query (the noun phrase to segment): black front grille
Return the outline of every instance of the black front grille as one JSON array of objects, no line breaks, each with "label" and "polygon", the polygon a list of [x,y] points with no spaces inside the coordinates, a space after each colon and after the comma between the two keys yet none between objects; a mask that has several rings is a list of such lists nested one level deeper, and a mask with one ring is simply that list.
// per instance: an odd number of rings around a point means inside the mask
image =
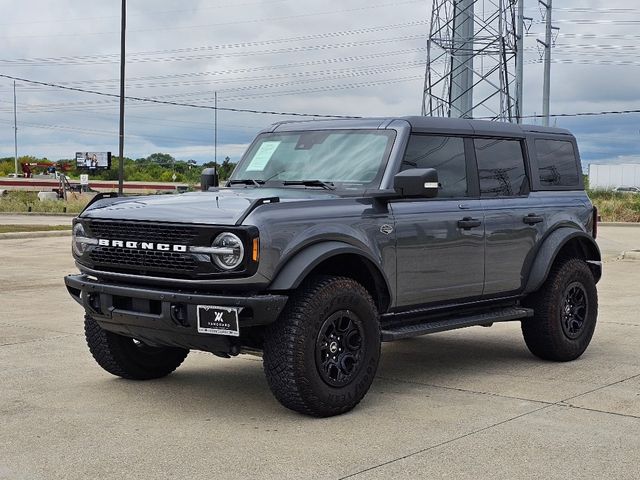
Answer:
[{"label": "black front grille", "polygon": [[149,270],[154,271],[170,271],[184,273],[189,273],[193,272],[198,268],[198,264],[192,255],[185,253],[162,251],[141,250],[116,247],[97,246],[90,251],[90,258],[96,265],[107,266],[117,266],[121,268],[143,271]]},{"label": "black front grille", "polygon": [[108,239],[154,242],[187,245],[192,245],[198,235],[198,231],[195,227],[178,225],[168,225],[137,222],[110,222],[91,220],[87,225],[93,237],[97,238]]},{"label": "black front grille", "polygon": [[[122,221],[85,218],[81,220],[89,237],[100,240],[110,240],[87,246],[85,253],[78,259],[79,263],[99,272],[105,272],[182,279],[197,279],[222,278],[253,275],[257,268],[257,263],[246,260],[244,264],[233,272],[224,272],[217,267],[208,253],[191,253],[189,246],[209,247],[216,236],[230,228],[226,226],[212,225],[151,222],[126,220]],[[232,227],[245,244],[245,250],[257,232],[254,227],[242,228]]]}]

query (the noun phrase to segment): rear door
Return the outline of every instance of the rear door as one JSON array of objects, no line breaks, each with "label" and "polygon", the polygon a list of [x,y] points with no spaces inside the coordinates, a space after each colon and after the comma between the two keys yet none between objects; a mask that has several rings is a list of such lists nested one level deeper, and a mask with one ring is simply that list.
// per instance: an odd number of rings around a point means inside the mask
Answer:
[{"label": "rear door", "polygon": [[524,140],[519,139],[487,138],[475,138],[473,142],[478,169],[480,192],[484,213],[486,241],[485,246],[485,277],[484,296],[493,296],[512,293],[522,289],[530,254],[541,236],[544,220],[544,216],[530,195],[530,185],[524,158]]},{"label": "rear door", "polygon": [[472,140],[454,136],[412,134],[400,170],[415,168],[436,168],[441,188],[437,198],[427,199],[404,199],[391,202],[390,207],[394,216],[397,242],[397,305],[401,307],[448,301],[482,295],[484,276],[484,232],[483,211],[477,190],[477,180],[473,160],[467,153],[473,147]]}]

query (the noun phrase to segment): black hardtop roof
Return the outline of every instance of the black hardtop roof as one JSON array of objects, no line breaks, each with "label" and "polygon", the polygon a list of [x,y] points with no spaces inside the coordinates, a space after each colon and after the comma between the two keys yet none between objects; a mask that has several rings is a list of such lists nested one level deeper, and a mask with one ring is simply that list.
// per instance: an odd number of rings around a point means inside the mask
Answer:
[{"label": "black hardtop roof", "polygon": [[534,133],[561,135],[572,135],[567,129],[493,121],[457,118],[418,116],[406,116],[402,117],[383,117],[310,120],[278,122],[264,132],[330,129],[383,129],[391,127],[395,121],[404,121],[410,124],[413,131],[421,132],[438,133],[517,137],[523,137],[527,134]]}]

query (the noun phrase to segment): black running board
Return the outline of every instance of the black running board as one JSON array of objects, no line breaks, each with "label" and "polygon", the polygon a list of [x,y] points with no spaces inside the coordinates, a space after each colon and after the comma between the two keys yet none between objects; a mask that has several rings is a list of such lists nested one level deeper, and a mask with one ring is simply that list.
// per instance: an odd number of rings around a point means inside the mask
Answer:
[{"label": "black running board", "polygon": [[484,325],[487,326],[495,322],[501,322],[517,320],[533,316],[533,310],[528,308],[518,307],[501,307],[503,308],[493,309],[485,312],[453,317],[440,318],[436,320],[399,326],[384,326],[381,332],[381,340],[384,342],[428,334],[442,332],[472,326]]}]

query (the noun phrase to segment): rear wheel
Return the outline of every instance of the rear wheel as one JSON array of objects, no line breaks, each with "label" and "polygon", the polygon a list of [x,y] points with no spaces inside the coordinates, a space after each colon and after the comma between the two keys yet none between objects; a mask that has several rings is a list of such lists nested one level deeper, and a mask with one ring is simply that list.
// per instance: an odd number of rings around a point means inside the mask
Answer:
[{"label": "rear wheel", "polygon": [[374,378],[380,354],[380,335],[377,310],[367,290],[357,282],[349,278],[324,276],[314,278],[304,284],[294,293],[277,322],[267,328],[264,347],[264,368],[269,385],[276,398],[286,407],[304,414],[323,417],[344,413],[355,407],[367,392]]},{"label": "rear wheel", "polygon": [[103,369],[112,374],[126,379],[145,380],[163,377],[173,372],[184,360],[188,354],[189,350],[171,347],[159,347],[151,346],[132,338],[119,335],[102,329],[94,319],[89,316],[85,315],[85,335],[88,346],[95,360]]},{"label": "rear wheel", "polygon": [[554,266],[542,288],[527,300],[527,305],[535,310],[534,317],[522,322],[522,330],[525,341],[530,351],[540,358],[557,361],[569,361],[578,358],[587,348],[595,330],[598,306],[597,292],[594,277],[585,261],[578,259],[570,259]]}]

